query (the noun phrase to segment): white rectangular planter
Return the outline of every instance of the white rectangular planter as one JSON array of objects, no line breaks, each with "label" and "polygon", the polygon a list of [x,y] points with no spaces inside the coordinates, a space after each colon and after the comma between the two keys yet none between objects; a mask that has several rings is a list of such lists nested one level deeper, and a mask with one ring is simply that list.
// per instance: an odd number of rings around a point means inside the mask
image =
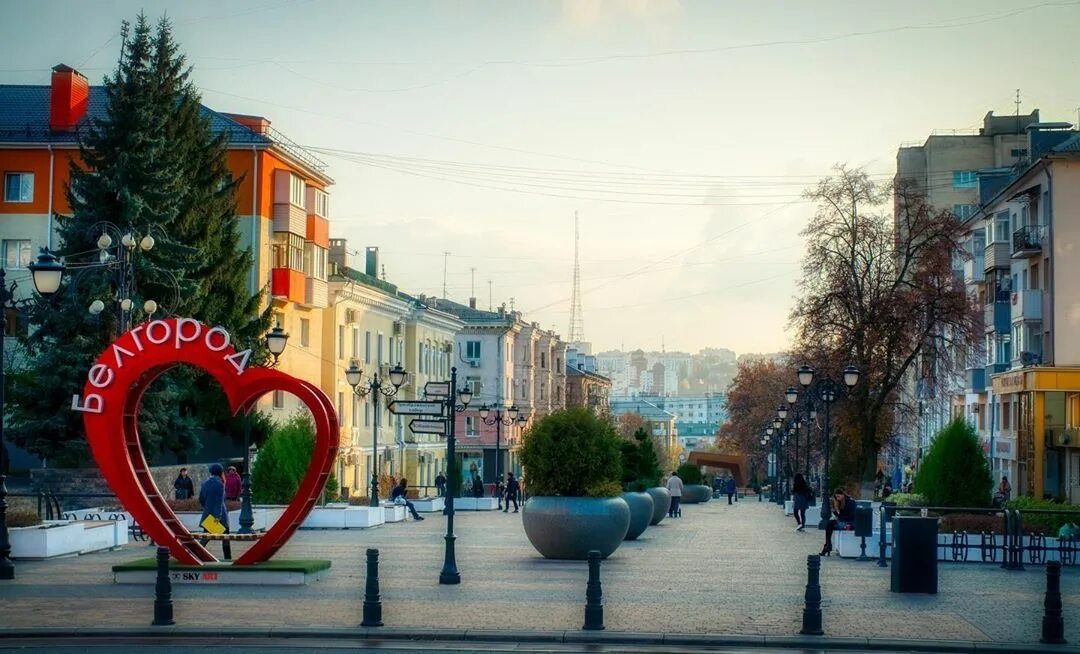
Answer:
[{"label": "white rectangular planter", "polygon": [[388,523],[404,521],[406,516],[406,506],[392,505],[383,505],[384,521]]},{"label": "white rectangular planter", "polygon": [[9,538],[11,545],[11,559],[46,559],[61,556],[77,554],[82,550],[84,539],[84,525],[80,522],[54,521],[45,521],[44,525],[55,525],[47,528],[40,526],[9,529]]},{"label": "white rectangular planter", "polygon": [[384,517],[385,513],[380,507],[358,507],[349,507],[344,510],[344,528],[368,528],[383,524],[385,521]]},{"label": "white rectangular planter", "polygon": [[315,507],[303,522],[300,528],[319,529],[345,529],[345,507]]},{"label": "white rectangular planter", "polygon": [[454,503],[455,511],[459,510],[478,511],[490,511],[497,510],[498,506],[498,499],[491,497],[482,497],[478,498],[470,497],[454,498]]},{"label": "white rectangular planter", "polygon": [[445,507],[445,499],[440,497],[433,498],[412,500],[413,503],[416,510],[421,513],[425,513],[442,512]]},{"label": "white rectangular planter", "polygon": [[119,521],[91,522],[84,522],[83,545],[80,554],[113,549],[128,543],[128,524],[126,520]]},{"label": "white rectangular planter", "polygon": [[300,528],[311,529],[340,529],[373,527],[383,523],[385,512],[382,507],[344,506],[331,506],[315,507],[302,524]]}]

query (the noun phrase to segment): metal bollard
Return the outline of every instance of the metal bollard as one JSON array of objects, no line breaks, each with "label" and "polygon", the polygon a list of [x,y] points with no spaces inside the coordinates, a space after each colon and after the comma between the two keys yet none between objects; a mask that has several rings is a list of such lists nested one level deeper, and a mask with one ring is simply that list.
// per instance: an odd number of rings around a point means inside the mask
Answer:
[{"label": "metal bollard", "polygon": [[1044,604],[1044,615],[1042,621],[1042,630],[1040,642],[1047,644],[1067,644],[1064,635],[1064,625],[1060,587],[1061,565],[1057,560],[1046,563],[1046,590]]},{"label": "metal bollard", "polygon": [[583,630],[604,630],[603,606],[602,601],[602,589],[600,579],[600,566],[601,556],[599,551],[591,550],[588,554],[588,567],[589,575],[586,596],[585,616]]},{"label": "metal bollard", "polygon": [[366,549],[367,571],[365,593],[363,604],[361,626],[368,627],[376,627],[383,626],[378,571],[378,565],[379,549]]},{"label": "metal bollard", "polygon": [[821,603],[821,590],[819,581],[820,567],[820,555],[808,555],[807,560],[808,579],[805,592],[805,603],[800,634],[805,635],[823,635]]},{"label": "metal bollard", "polygon": [[155,589],[154,614],[152,626],[165,626],[175,624],[173,617],[173,605],[171,595],[171,580],[169,570],[169,549],[165,547],[158,547],[156,556],[157,568],[157,573]]},{"label": "metal bollard", "polygon": [[887,567],[886,558],[886,521],[887,513],[885,505],[879,508],[880,521],[879,519],[879,557],[877,563],[877,567]]}]

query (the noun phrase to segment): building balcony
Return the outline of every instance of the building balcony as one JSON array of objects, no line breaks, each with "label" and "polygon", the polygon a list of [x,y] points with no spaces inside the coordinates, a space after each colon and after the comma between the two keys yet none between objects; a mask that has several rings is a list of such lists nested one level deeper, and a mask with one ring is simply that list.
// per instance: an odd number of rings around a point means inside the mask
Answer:
[{"label": "building balcony", "polygon": [[991,363],[986,365],[984,369],[984,380],[988,380],[994,375],[1006,372],[1009,368],[1009,364],[1002,362],[1000,363]]},{"label": "building balcony", "polygon": [[985,367],[978,367],[974,368],[967,368],[965,376],[965,392],[970,393],[981,393],[985,391],[985,387],[986,371]]},{"label": "building balcony", "polygon": [[979,253],[964,262],[963,277],[965,284],[980,283],[985,280],[985,257],[983,253]]},{"label": "building balcony", "polygon": [[996,269],[1006,269],[1011,266],[1010,251],[1010,244],[1006,242],[995,242],[987,245],[984,251],[984,270],[988,271]]},{"label": "building balcony", "polygon": [[1010,324],[1010,304],[1008,300],[1003,299],[984,305],[984,328],[986,332],[995,331],[1001,333],[1008,333]]},{"label": "building balcony", "polygon": [[273,228],[274,232],[286,232],[300,236],[306,237],[308,230],[308,216],[304,208],[288,203],[277,202],[273,204],[272,210]]},{"label": "building balcony", "polygon": [[303,272],[288,268],[273,268],[271,272],[271,293],[274,298],[305,304],[307,299],[306,295],[307,289],[307,277]]},{"label": "building balcony", "polygon": [[1011,322],[1028,321],[1042,321],[1043,313],[1042,291],[1034,290],[1013,291],[1011,298]]},{"label": "building balcony", "polygon": [[309,306],[316,308],[326,308],[329,306],[328,285],[328,281],[317,279],[313,277],[307,277],[305,285],[305,298],[304,303]]},{"label": "building balcony", "polygon": [[1033,256],[1040,254],[1042,250],[1042,244],[1045,232],[1044,226],[1040,225],[1028,225],[1014,232],[1012,240],[1012,258],[1021,258]]}]

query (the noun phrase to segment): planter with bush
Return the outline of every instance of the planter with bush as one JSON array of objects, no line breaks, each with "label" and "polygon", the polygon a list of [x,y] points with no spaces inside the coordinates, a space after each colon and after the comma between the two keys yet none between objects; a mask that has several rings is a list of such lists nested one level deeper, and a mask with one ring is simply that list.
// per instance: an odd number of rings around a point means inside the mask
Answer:
[{"label": "planter with bush", "polygon": [[620,445],[624,493],[620,496],[627,502],[631,512],[631,522],[625,540],[635,540],[647,529],[654,517],[654,499],[646,490],[658,483],[659,469],[650,436],[644,429],[638,429],[633,436],[633,440],[623,440]]},{"label": "planter with bush", "polygon": [[710,488],[702,483],[703,479],[701,472],[697,466],[689,463],[683,463],[676,471],[678,475],[682,480],[684,485],[681,503],[686,504],[692,504],[708,502],[712,496],[712,492]]},{"label": "planter with bush", "polygon": [[619,445],[620,439],[612,424],[583,408],[572,408],[554,412],[540,419],[529,428],[523,437],[519,454],[531,496],[523,511],[523,523],[527,537],[535,549],[546,558],[586,560],[589,550],[598,550],[604,558],[614,552],[625,537],[630,525],[630,507],[620,496],[621,465]]},{"label": "planter with bush", "polygon": [[993,479],[977,433],[965,419],[957,418],[944,427],[935,437],[914,481],[914,492],[923,496],[930,506],[955,507],[986,507],[990,505],[993,486]]}]

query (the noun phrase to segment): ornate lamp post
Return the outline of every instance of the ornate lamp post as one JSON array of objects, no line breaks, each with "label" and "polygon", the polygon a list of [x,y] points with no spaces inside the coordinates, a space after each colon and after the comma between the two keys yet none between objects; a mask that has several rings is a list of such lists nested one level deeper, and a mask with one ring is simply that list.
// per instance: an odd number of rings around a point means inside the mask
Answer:
[{"label": "ornate lamp post", "polygon": [[[821,500],[819,529],[825,529],[829,518],[829,504],[827,496],[829,492],[829,473],[831,437],[830,430],[830,405],[837,400],[842,390],[840,385],[830,378],[826,377],[817,379],[816,387],[820,398],[825,407],[825,418],[823,434],[824,468],[820,492]],[[849,390],[856,386],[860,377],[860,370],[850,365],[843,370],[842,377],[844,387]],[[799,382],[805,389],[809,389],[814,383],[816,374],[813,368],[808,365],[804,365],[799,368],[798,373]]]},{"label": "ornate lamp post", "polygon": [[772,420],[771,426],[773,430],[773,440],[774,448],[776,479],[777,492],[774,500],[776,504],[782,505],[784,500],[784,485],[783,472],[781,462],[783,439],[783,434],[782,430],[783,422],[778,416]]},{"label": "ornate lamp post", "polygon": [[[4,345],[6,339],[7,321],[6,310],[9,304],[14,304],[14,292],[17,285],[14,281],[9,288],[6,279],[6,270],[0,266],[0,328],[0,580],[14,580],[14,565],[10,559],[11,547],[6,520],[7,500],[6,477],[9,465],[4,437],[5,393]],[[48,299],[59,290],[66,266],[47,250],[43,248],[36,262],[28,265],[37,294],[42,298]]]},{"label": "ornate lamp post", "polygon": [[372,400],[374,416],[373,431],[373,465],[369,505],[373,507],[379,506],[379,496],[378,479],[379,469],[378,434],[381,417],[379,411],[379,399],[381,395],[389,398],[395,396],[407,377],[406,371],[399,365],[395,365],[389,372],[390,387],[384,387],[384,383],[377,371],[368,382],[362,384],[363,372],[354,360],[345,373],[346,379],[357,396],[364,398],[370,396]]},{"label": "ornate lamp post", "polygon": [[495,469],[494,473],[495,487],[495,493],[498,498],[498,508],[502,510],[502,494],[499,490],[501,479],[500,467],[501,461],[501,426],[512,426],[517,420],[519,411],[516,405],[511,405],[506,411],[505,417],[501,406],[495,409],[495,414],[491,416],[491,409],[485,404],[479,411],[480,418],[486,424],[496,426]]},{"label": "ornate lamp post", "polygon": [[445,538],[444,563],[439,578],[439,584],[455,585],[460,583],[460,575],[456,566],[455,543],[456,537],[453,532],[454,516],[454,499],[461,483],[457,473],[455,445],[456,445],[456,416],[457,412],[466,410],[472,398],[472,391],[467,387],[457,390],[457,367],[451,367],[450,394],[446,397],[447,435],[448,487],[446,499],[447,532]]}]

